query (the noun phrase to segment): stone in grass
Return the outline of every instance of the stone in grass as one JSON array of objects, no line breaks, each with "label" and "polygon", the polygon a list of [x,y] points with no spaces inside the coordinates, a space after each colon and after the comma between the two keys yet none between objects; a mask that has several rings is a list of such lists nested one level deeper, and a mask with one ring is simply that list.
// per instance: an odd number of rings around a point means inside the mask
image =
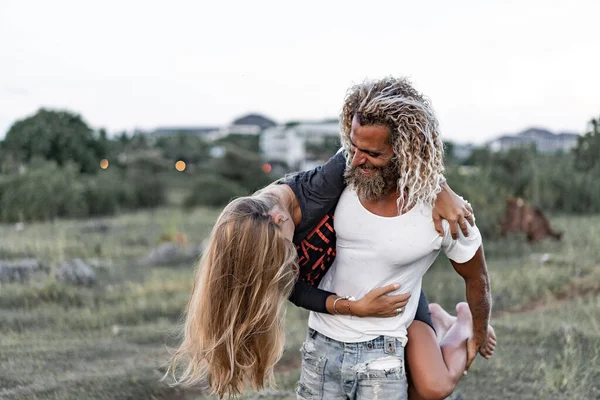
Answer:
[{"label": "stone in grass", "polygon": [[33,259],[21,259],[23,260],[9,261],[0,260],[0,282],[23,282],[28,280],[34,274],[43,270],[37,260]]},{"label": "stone in grass", "polygon": [[143,266],[170,265],[188,262],[196,260],[202,252],[201,247],[191,247],[185,248],[173,243],[164,243],[151,250],[147,257],[139,261],[139,264]]},{"label": "stone in grass", "polygon": [[80,259],[75,259],[70,262],[63,263],[57,271],[55,277],[57,281],[80,286],[93,286],[96,282],[96,274],[93,268]]},{"label": "stone in grass", "polygon": [[110,230],[110,226],[108,222],[107,221],[99,220],[91,220],[86,223],[82,226],[81,231],[85,233],[106,233]]},{"label": "stone in grass", "polygon": [[201,255],[203,251],[201,246],[191,246],[193,247],[189,247],[185,248],[183,252],[186,259],[187,260],[193,261],[198,259]]}]

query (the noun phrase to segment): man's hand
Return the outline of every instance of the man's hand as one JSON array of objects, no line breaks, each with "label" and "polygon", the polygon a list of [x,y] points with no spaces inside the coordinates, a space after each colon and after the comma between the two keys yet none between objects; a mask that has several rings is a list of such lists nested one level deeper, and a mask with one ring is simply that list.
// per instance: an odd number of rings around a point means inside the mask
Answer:
[{"label": "man's hand", "polygon": [[433,211],[433,218],[436,230],[442,237],[444,234],[442,223],[443,218],[448,221],[453,239],[458,239],[458,228],[459,226],[465,236],[468,236],[468,231],[467,220],[473,227],[475,223],[472,206],[461,197],[456,194],[446,183],[442,183],[442,191],[438,194]]},{"label": "man's hand", "polygon": [[494,354],[497,342],[497,338],[494,330],[492,326],[488,326],[488,334],[486,342],[480,347],[479,352],[484,358],[489,359]]},{"label": "man's hand", "polygon": [[481,346],[480,345],[474,338],[469,338],[467,342],[467,360],[465,370],[468,370],[476,357],[478,353]]},{"label": "man's hand", "polygon": [[393,317],[398,315],[403,312],[406,305],[411,296],[410,292],[396,295],[388,295],[388,293],[396,290],[400,287],[397,283],[380,288],[377,288],[372,290],[359,300],[352,303],[351,308],[353,315],[361,317]]},{"label": "man's hand", "polygon": [[[479,352],[484,358],[489,359],[493,354],[495,350],[496,340],[494,335],[488,335],[485,339],[480,339],[473,337],[467,340],[467,357],[466,370],[468,370],[470,366],[476,357]],[[492,331],[493,334],[493,328]]]}]

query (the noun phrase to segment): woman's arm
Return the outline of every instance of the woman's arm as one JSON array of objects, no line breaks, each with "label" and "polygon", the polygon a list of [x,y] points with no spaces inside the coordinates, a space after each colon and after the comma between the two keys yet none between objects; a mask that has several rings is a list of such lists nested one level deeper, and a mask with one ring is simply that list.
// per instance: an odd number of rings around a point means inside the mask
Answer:
[{"label": "woman's arm", "polygon": [[346,164],[346,160],[344,152],[340,150],[324,164],[311,170],[297,173],[289,176],[283,179],[279,182],[288,186],[294,194],[295,200],[293,218],[297,228],[297,233],[300,235],[306,234],[313,227],[336,205],[346,185],[343,176]]},{"label": "woman's arm", "polygon": [[310,311],[322,313],[329,313],[330,311],[327,307],[328,297],[337,298],[338,296],[333,293],[320,289],[299,278],[296,282],[293,290],[289,298],[292,303],[298,307],[304,308]]},{"label": "woman's arm", "polygon": [[457,195],[448,185],[445,180],[441,185],[442,189],[437,196],[433,211],[433,218],[435,227],[440,236],[444,236],[442,224],[442,220],[446,219],[449,223],[452,237],[455,241],[458,237],[458,228],[460,228],[465,236],[468,236],[468,230],[467,221],[474,227],[474,219],[473,210],[469,202],[464,200],[461,196]]},{"label": "woman's arm", "polygon": [[393,317],[398,315],[397,309],[405,307],[411,297],[410,293],[394,295],[388,295],[389,292],[399,289],[397,285],[390,285],[372,290],[359,300],[355,301],[344,299],[334,293],[323,290],[313,286],[308,282],[298,279],[295,284],[294,289],[289,299],[295,305],[315,312],[332,314],[351,315],[359,317]]}]

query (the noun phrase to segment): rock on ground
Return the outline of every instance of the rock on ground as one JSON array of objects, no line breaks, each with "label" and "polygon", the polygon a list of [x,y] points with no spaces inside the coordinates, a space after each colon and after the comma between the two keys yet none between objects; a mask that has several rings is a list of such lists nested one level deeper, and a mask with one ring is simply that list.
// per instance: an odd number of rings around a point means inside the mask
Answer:
[{"label": "rock on ground", "polygon": [[94,285],[96,282],[96,274],[93,268],[80,259],[75,259],[70,262],[63,263],[55,274],[55,278],[59,281],[75,285],[90,286]]},{"label": "rock on ground", "polygon": [[82,226],[81,231],[85,233],[96,233],[94,232],[104,233],[108,232],[110,230],[110,226],[108,222],[107,221],[99,220],[93,220],[88,222]]},{"label": "rock on ground", "polygon": [[189,247],[185,248],[173,243],[164,243],[151,250],[147,257],[140,261],[139,264],[145,266],[168,265],[193,261],[198,258],[202,251],[201,247]]},{"label": "rock on ground", "polygon": [[37,260],[33,259],[21,259],[23,260],[11,261],[6,261],[0,260],[0,282],[13,282],[18,281],[23,282],[29,279],[34,274],[43,270]]}]

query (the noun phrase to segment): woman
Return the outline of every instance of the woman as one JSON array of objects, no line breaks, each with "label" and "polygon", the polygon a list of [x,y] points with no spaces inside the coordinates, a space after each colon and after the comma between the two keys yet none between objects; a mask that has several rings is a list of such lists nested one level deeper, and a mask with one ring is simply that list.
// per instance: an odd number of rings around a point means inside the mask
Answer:
[{"label": "woman", "polygon": [[[282,185],[273,185],[252,196],[233,200],[223,211],[213,229],[207,249],[200,262],[191,297],[187,307],[184,340],[172,358],[171,369],[175,376],[175,365],[182,363],[187,367],[179,374],[178,383],[189,385],[201,383],[206,376],[210,376],[210,390],[220,396],[240,394],[248,382],[253,389],[263,389],[265,378],[272,382],[272,371],[283,350],[284,337],[282,324],[285,301],[289,296],[295,304],[314,311],[365,316],[393,317],[406,305],[410,294],[385,295],[399,288],[392,286],[376,289],[354,302],[315,288],[335,258],[335,236],[331,222],[336,202],[344,187],[343,173],[345,164],[344,154],[340,153],[323,166],[288,178]],[[431,319],[427,313],[427,300],[423,297],[416,317],[408,332],[407,361],[413,380],[411,397],[440,398],[453,390],[466,366],[466,340],[469,336],[470,313],[465,305],[457,305],[458,315],[455,319],[433,304]],[[445,208],[455,200],[446,193],[438,198],[437,208]],[[436,330],[443,340],[441,348],[435,335]],[[493,353],[494,340],[485,354]],[[315,259],[311,253],[311,249],[321,256]],[[328,188],[316,194],[315,188]],[[323,243],[309,242],[314,237]]]},{"label": "woman", "polygon": [[171,367],[174,375],[177,364],[182,363],[187,366],[176,380],[185,385],[195,385],[204,383],[204,378],[209,374],[211,392],[220,396],[240,394],[243,390],[245,383],[250,383],[253,389],[262,389],[266,377],[271,383],[273,367],[281,355],[284,342],[283,321],[284,305],[291,292],[297,277],[295,264],[296,252],[291,240],[293,226],[275,223],[269,213],[280,209],[279,198],[268,193],[254,196],[239,198],[227,205],[216,222],[198,267],[191,296],[187,306],[183,342],[172,358]]}]

